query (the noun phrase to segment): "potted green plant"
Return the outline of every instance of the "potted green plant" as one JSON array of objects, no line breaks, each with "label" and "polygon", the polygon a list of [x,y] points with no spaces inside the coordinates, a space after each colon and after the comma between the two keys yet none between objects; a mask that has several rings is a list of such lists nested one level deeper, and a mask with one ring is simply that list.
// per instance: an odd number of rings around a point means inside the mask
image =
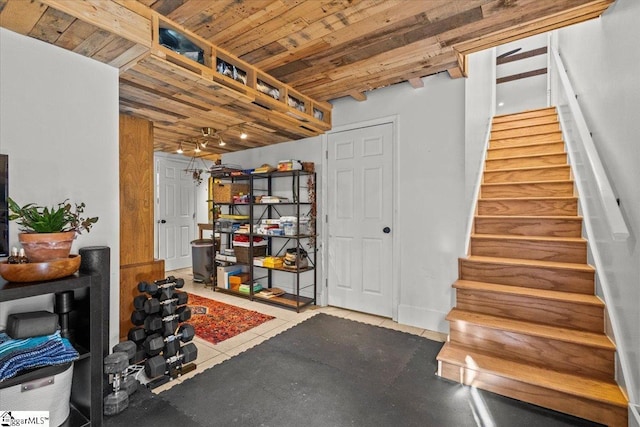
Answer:
[{"label": "potted green plant", "polygon": [[21,207],[12,199],[8,197],[9,220],[15,220],[20,227],[19,240],[30,262],[41,262],[68,257],[70,252],[72,243],[76,236],[84,231],[89,232],[92,226],[98,221],[98,217],[84,217],[85,203],[80,203],[73,206],[66,200],[54,207],[41,206],[31,203],[25,205]]}]

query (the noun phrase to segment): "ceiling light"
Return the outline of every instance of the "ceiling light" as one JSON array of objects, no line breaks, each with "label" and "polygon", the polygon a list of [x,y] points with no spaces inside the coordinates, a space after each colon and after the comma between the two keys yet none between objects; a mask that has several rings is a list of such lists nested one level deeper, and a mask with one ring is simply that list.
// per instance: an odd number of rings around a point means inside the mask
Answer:
[{"label": "ceiling light", "polygon": [[216,132],[216,130],[210,127],[203,127],[201,130],[203,138],[204,137],[209,137],[215,134]]},{"label": "ceiling light", "polygon": [[184,153],[182,140],[177,150],[176,149],[176,153],[181,154],[183,154]]},{"label": "ceiling light", "polygon": [[504,102],[499,102],[498,105],[500,107],[504,106]]},{"label": "ceiling light", "polygon": [[201,150],[198,143],[196,141],[195,143],[195,147],[194,152],[196,153],[200,153],[201,151]]},{"label": "ceiling light", "polygon": [[226,145],[226,141],[225,143],[221,137],[219,139],[219,146],[224,146]]},{"label": "ceiling light", "polygon": [[243,130],[240,135],[240,138],[244,140],[245,138],[246,140],[248,136]]}]

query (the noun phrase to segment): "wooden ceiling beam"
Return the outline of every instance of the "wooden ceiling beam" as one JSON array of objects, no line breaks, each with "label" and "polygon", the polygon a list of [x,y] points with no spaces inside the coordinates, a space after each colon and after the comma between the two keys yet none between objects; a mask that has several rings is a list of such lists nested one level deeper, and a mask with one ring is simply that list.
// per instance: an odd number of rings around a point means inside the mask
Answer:
[{"label": "wooden ceiling beam", "polygon": [[361,101],[360,102],[368,100],[367,99],[366,93],[353,90],[351,91],[349,91],[349,96],[350,96],[357,101]]},{"label": "wooden ceiling beam", "polygon": [[424,83],[421,78],[418,77],[414,78],[408,79],[409,84],[415,89],[421,88],[424,87]]}]

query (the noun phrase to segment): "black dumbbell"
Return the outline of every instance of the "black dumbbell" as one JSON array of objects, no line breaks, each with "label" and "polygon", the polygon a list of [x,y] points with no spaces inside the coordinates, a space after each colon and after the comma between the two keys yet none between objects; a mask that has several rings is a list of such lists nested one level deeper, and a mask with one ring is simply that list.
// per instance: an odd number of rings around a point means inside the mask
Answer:
[{"label": "black dumbbell", "polygon": [[[163,342],[163,337],[160,333],[155,333],[148,336],[147,337],[142,344],[143,349],[148,356],[154,356],[160,354],[162,351]],[[158,346],[158,338],[162,342]]]},{"label": "black dumbbell", "polygon": [[182,288],[184,285],[184,279],[180,278],[175,278],[174,276],[170,276],[165,279],[155,281],[151,283],[142,281],[138,285],[138,290],[141,292],[145,292],[149,294],[156,294],[159,290],[177,288]]},{"label": "black dumbbell", "polygon": [[134,297],[133,301],[134,309],[140,311],[144,310],[144,303],[150,298],[146,295],[137,295],[139,296]]},{"label": "black dumbbell", "polygon": [[130,329],[128,333],[128,338],[129,340],[135,342],[133,343],[139,344],[144,341],[147,336],[147,334],[144,329],[144,327],[135,327]]},{"label": "black dumbbell", "polygon": [[145,372],[148,378],[152,379],[164,375],[170,369],[185,363],[189,363],[197,358],[197,347],[192,343],[182,346],[178,354],[167,359],[161,356],[156,356],[149,359],[145,362]]},{"label": "black dumbbell", "polygon": [[145,331],[150,332],[154,332],[162,329],[163,327],[163,318],[157,315],[148,315],[144,320],[144,327]]},{"label": "black dumbbell", "polygon": [[136,310],[132,312],[131,317],[131,321],[134,325],[138,326],[143,325],[147,316],[147,315],[144,311]]},{"label": "black dumbbell", "polygon": [[[151,340],[145,342],[145,349],[149,355],[156,355],[160,353],[167,344],[181,341],[185,343],[191,341],[195,335],[195,331],[193,325],[185,324],[180,326],[177,334],[170,335],[165,337],[158,336]],[[175,346],[170,346],[164,350],[165,356],[168,351],[170,356],[176,355]]]},{"label": "black dumbbell", "polygon": [[172,298],[166,299],[162,301],[156,298],[149,298],[143,303],[143,307],[144,311],[148,314],[158,313],[162,308],[162,315],[164,316],[172,314],[176,311],[177,306],[186,304],[188,300],[188,294],[185,292],[175,292],[172,294]]},{"label": "black dumbbell", "polygon": [[127,353],[121,352],[116,352],[105,357],[104,362],[104,373],[107,374],[113,375],[113,392],[108,395],[104,398],[104,415],[115,415],[121,412],[128,407],[129,401],[128,394],[125,390],[121,390],[121,384],[123,372],[125,371],[129,364],[129,359]]},{"label": "black dumbbell", "polygon": [[181,347],[180,341],[178,340],[175,340],[165,343],[163,350],[163,357],[166,359],[176,355],[179,351]]},{"label": "black dumbbell", "polygon": [[[135,362],[136,355],[137,351],[137,346],[135,342],[128,340],[129,341],[124,341],[115,345],[112,350],[114,354],[117,353],[125,353],[128,358],[128,364],[131,364]],[[134,377],[127,375],[126,367],[121,376],[120,388],[125,390],[129,396],[137,391],[138,385],[138,381]]]},{"label": "black dumbbell", "polygon": [[163,326],[163,335],[166,337],[175,334],[179,324],[188,320],[191,318],[191,309],[187,306],[182,306],[176,310],[176,313],[172,315],[166,316],[162,318]]},{"label": "black dumbbell", "polygon": [[145,360],[147,355],[143,347],[143,343],[147,336],[147,332],[145,331],[144,327],[134,327],[129,330],[128,335],[128,339],[136,344],[136,352],[134,356],[130,360],[130,364],[136,364],[141,362]]}]

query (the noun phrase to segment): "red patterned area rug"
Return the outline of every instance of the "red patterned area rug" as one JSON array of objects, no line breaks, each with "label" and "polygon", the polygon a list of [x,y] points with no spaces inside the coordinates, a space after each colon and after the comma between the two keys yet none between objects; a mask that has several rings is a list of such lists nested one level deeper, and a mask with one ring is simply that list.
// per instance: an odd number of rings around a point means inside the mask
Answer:
[{"label": "red patterned area rug", "polygon": [[187,305],[191,308],[192,316],[188,322],[194,327],[197,336],[211,343],[216,344],[253,328],[275,317],[254,311],[241,308],[206,298],[190,293]]}]

